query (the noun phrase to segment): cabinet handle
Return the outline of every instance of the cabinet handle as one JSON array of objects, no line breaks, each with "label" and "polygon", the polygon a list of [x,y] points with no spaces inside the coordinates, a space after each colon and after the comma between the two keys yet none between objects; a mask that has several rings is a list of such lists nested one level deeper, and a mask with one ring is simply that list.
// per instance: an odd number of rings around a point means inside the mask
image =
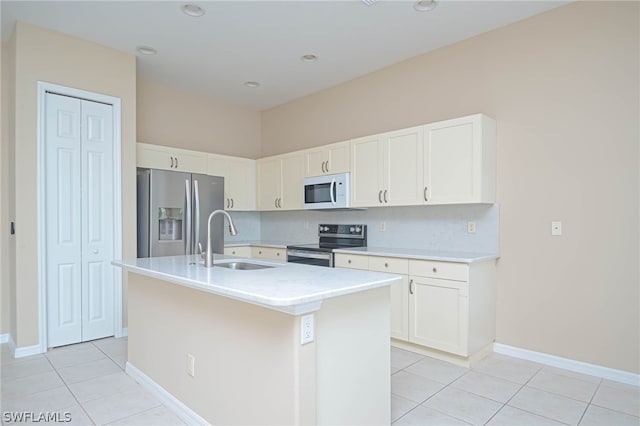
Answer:
[{"label": "cabinet handle", "polygon": [[414,280],[412,278],[409,283],[409,291],[412,296],[414,294],[413,285]]},{"label": "cabinet handle", "polygon": [[433,267],[432,271],[435,273],[437,273],[437,268],[435,267]]},{"label": "cabinet handle", "polygon": [[174,158],[172,155],[170,158],[171,164],[170,168],[174,168]]},{"label": "cabinet handle", "polygon": [[425,187],[424,190],[424,201],[428,201],[427,194],[428,187]]},{"label": "cabinet handle", "polygon": [[326,172],[325,167],[325,162],[324,160],[321,164],[321,168],[323,173],[325,173]]},{"label": "cabinet handle", "polygon": [[179,167],[178,158],[179,157],[175,157],[175,168],[178,168]]},{"label": "cabinet handle", "polygon": [[384,266],[388,268],[388,263],[385,262]]},{"label": "cabinet handle", "polygon": [[387,203],[388,203],[387,194],[388,191],[385,188],[384,193],[384,202]]},{"label": "cabinet handle", "polygon": [[379,197],[379,202],[382,203],[382,190],[379,191],[379,195],[378,199]]},{"label": "cabinet handle", "polygon": [[235,199],[231,198],[231,208],[234,208],[234,200]]},{"label": "cabinet handle", "polygon": [[329,173],[329,160],[327,160],[326,163],[326,172]]},{"label": "cabinet handle", "polygon": [[278,208],[277,199],[278,201],[277,197],[275,200],[274,198],[274,205],[277,209]]},{"label": "cabinet handle", "polygon": [[278,198],[278,208],[282,208],[281,205],[281,198]]},{"label": "cabinet handle", "polygon": [[229,198],[227,198],[226,201],[226,208],[229,208],[230,206]]}]

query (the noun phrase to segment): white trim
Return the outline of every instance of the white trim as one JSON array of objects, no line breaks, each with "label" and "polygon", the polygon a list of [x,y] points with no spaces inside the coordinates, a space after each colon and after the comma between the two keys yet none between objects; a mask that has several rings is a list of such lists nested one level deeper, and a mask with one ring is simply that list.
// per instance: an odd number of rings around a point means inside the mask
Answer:
[{"label": "white trim", "polygon": [[12,354],[13,355],[15,356],[16,347],[12,335],[9,334],[9,338],[8,342],[9,348]]},{"label": "white trim", "polygon": [[119,333],[117,333],[115,337],[124,337],[128,336],[128,328],[126,327],[122,327],[124,328],[121,328]]},{"label": "white trim", "polygon": [[603,378],[636,386],[640,386],[640,374],[633,373],[579,361],[548,354],[520,348],[498,343],[494,343],[494,352],[527,360],[554,367]]},{"label": "white trim", "polygon": [[9,342],[10,334],[8,333],[4,333],[6,334],[0,334],[0,344],[7,343]]},{"label": "white trim", "polygon": [[[39,353],[45,353],[48,347],[47,336],[46,260],[46,247],[44,239],[46,229],[45,212],[43,207],[45,203],[45,177],[43,172],[45,168],[44,148],[45,138],[45,129],[44,122],[46,93],[51,92],[112,105],[113,111],[113,143],[114,165],[113,195],[114,233],[113,258],[122,259],[122,208],[121,201],[122,197],[121,154],[121,102],[120,98],[44,82],[38,80],[37,137],[37,233],[37,245],[39,336]],[[114,270],[114,335],[119,338],[118,334],[122,329],[122,274]],[[31,347],[17,349],[26,350]]]},{"label": "white trim", "polygon": [[20,358],[34,355],[43,353],[39,344],[23,347],[16,347],[14,351],[14,358]]},{"label": "white trim", "polygon": [[188,425],[209,425],[209,423],[190,408],[150,378],[130,363],[126,362],[125,372],[136,381],[144,388],[159,400],[168,408]]}]

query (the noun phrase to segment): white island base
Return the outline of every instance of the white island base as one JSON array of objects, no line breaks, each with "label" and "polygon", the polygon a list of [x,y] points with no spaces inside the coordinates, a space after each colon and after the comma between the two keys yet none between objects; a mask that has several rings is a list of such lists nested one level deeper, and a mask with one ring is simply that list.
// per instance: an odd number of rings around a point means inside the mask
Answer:
[{"label": "white island base", "polygon": [[[138,274],[129,272],[128,283],[128,330],[129,336],[127,372],[162,399],[189,423],[271,425],[310,424],[324,424],[377,425],[390,423],[390,360],[389,287],[385,286],[323,300],[320,310],[314,312],[314,342],[301,345],[301,315],[293,315]],[[188,374],[188,357],[190,353],[195,359],[193,376]]]}]

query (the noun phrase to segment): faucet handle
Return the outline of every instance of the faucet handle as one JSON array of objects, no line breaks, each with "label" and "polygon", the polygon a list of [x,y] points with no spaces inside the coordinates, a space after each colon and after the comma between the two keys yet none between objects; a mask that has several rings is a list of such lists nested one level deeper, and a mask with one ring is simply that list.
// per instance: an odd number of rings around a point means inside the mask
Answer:
[{"label": "faucet handle", "polygon": [[204,251],[201,243],[199,242],[198,241],[198,245],[200,252],[201,257],[204,259],[206,255],[205,251]]}]

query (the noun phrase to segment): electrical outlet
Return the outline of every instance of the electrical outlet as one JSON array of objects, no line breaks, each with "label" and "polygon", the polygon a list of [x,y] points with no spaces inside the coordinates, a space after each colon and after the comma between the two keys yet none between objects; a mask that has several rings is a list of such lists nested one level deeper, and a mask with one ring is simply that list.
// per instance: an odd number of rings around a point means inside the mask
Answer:
[{"label": "electrical outlet", "polygon": [[314,339],[314,315],[312,314],[301,317],[301,345],[312,342]]},{"label": "electrical outlet", "polygon": [[380,222],[379,228],[381,232],[385,232],[386,230],[386,222]]},{"label": "electrical outlet", "polygon": [[472,221],[469,221],[467,224],[467,229],[468,233],[475,233],[476,231],[476,223]]},{"label": "electrical outlet", "polygon": [[561,236],[562,234],[562,222],[560,221],[552,221],[551,224],[551,235],[554,236]]},{"label": "electrical outlet", "polygon": [[187,373],[189,376],[194,377],[195,375],[195,359],[194,355],[190,354],[187,354]]}]

